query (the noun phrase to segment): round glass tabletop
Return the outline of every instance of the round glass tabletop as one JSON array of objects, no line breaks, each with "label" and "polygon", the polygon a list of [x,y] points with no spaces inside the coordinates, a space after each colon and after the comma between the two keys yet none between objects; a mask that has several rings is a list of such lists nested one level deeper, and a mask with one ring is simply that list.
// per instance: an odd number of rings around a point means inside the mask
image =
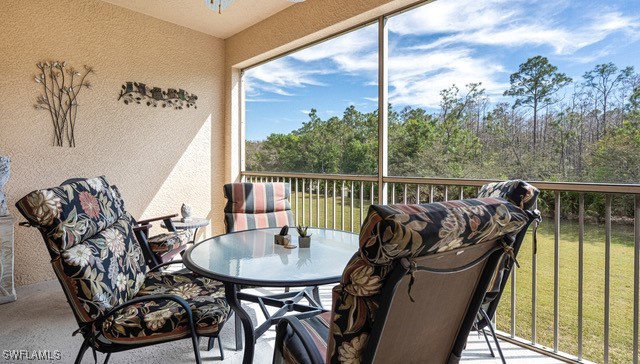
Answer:
[{"label": "round glass tabletop", "polygon": [[[334,283],[339,281],[345,266],[358,249],[358,234],[328,229],[308,229],[312,235],[310,248],[299,248],[289,249],[274,243],[274,236],[279,234],[280,228],[270,228],[244,231],[222,235],[208,239],[187,250],[183,258],[185,264],[189,269],[202,275],[225,282],[240,284],[262,286],[304,286]],[[292,228],[291,244],[298,245],[298,235]]]}]

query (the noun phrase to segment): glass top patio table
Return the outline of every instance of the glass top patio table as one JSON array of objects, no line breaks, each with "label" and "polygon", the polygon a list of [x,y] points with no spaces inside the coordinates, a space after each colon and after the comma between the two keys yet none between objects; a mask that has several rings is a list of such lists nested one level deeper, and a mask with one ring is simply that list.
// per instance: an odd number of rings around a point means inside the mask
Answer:
[{"label": "glass top patio table", "polygon": [[[312,234],[310,247],[289,249],[274,243],[274,236],[280,232],[280,228],[269,228],[243,231],[222,235],[205,240],[187,250],[183,257],[184,265],[189,269],[204,276],[221,281],[225,286],[225,298],[236,314],[236,350],[242,349],[241,332],[244,332],[245,351],[243,357],[243,364],[253,363],[255,341],[270,327],[275,324],[287,313],[292,313],[301,319],[311,317],[325,311],[321,304],[317,285],[336,283],[340,281],[341,275],[350,258],[358,251],[358,234],[335,230],[315,228],[308,231]],[[264,296],[258,296],[240,291],[245,286],[276,287],[306,287],[302,290]],[[241,301],[259,303],[267,321],[255,328],[250,316],[242,306]],[[298,237],[294,230],[291,237],[291,244],[298,245]],[[266,305],[278,308],[274,314],[267,312]],[[306,306],[300,303],[304,298],[310,303]]]},{"label": "glass top patio table", "polygon": [[[270,228],[243,231],[221,235],[205,240],[188,250],[184,257],[185,265],[194,272],[224,282],[245,285],[280,287],[286,286],[297,287],[335,283],[339,281],[345,266],[358,249],[358,235],[350,232],[317,228],[310,228],[308,232],[312,234],[310,248],[299,248],[289,249],[274,243],[274,236],[279,233],[280,228]],[[298,236],[294,229],[291,229],[291,244],[298,245]]]}]

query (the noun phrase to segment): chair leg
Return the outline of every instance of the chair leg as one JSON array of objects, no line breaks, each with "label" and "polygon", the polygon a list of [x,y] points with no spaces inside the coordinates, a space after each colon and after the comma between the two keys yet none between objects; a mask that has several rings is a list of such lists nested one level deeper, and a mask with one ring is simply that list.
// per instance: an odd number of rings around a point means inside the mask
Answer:
[{"label": "chair leg", "polygon": [[483,329],[479,329],[478,331],[482,332],[482,333],[484,337],[488,347],[490,350],[490,352],[491,356],[495,358],[495,355],[488,337],[485,330]]},{"label": "chair leg", "polygon": [[194,352],[195,357],[196,361],[196,364],[201,364],[201,360],[199,350],[199,338],[195,331],[195,329],[192,325],[191,330],[191,335]]},{"label": "chair leg", "polygon": [[237,351],[242,350],[243,348],[242,330],[243,330],[242,326],[242,322],[240,318],[237,314],[234,313],[235,332],[236,350]]},{"label": "chair leg", "polygon": [[503,364],[507,364],[503,354],[494,329],[493,324],[489,318],[486,312],[482,309],[480,309],[480,312],[489,325],[486,326],[488,326],[495,342],[496,346],[502,362]]},{"label": "chair leg", "polygon": [[207,350],[209,351],[212,350],[215,345],[216,337],[218,341],[218,343],[220,354],[221,360],[224,360],[224,354],[221,339],[218,335],[217,337],[213,336],[215,337],[210,337],[208,342],[208,346]]},{"label": "chair leg", "polygon": [[107,355],[103,363],[104,364],[108,364],[109,358],[110,360],[111,353],[109,353],[111,352],[107,353]]},{"label": "chair leg", "polygon": [[85,339],[82,344],[77,355],[75,362],[75,364],[80,364],[82,360],[82,358],[84,354],[88,348],[89,347],[89,343],[88,339]]}]

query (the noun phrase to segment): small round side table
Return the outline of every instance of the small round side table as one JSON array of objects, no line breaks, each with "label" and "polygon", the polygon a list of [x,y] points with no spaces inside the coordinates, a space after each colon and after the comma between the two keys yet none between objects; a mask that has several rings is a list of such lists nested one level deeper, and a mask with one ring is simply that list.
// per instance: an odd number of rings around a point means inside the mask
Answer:
[{"label": "small round side table", "polygon": [[[205,218],[193,218],[189,221],[184,222],[180,220],[182,219],[177,219],[171,220],[173,225],[175,229],[180,230],[194,230],[192,239],[190,243],[195,243],[196,235],[199,228],[208,226],[210,224],[210,220]],[[164,222],[160,225],[164,228],[168,228],[167,227]]]}]

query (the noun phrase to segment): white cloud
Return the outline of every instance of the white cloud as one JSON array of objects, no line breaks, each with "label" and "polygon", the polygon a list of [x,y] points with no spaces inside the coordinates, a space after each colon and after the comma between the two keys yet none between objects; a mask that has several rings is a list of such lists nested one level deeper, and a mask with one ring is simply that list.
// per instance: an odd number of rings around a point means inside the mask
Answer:
[{"label": "white cloud", "polygon": [[[410,54],[390,58],[390,66],[389,83],[391,87],[389,94],[389,99],[393,104],[417,106],[433,108],[437,106],[441,99],[439,94],[441,90],[448,88],[454,84],[461,89],[467,84],[481,82],[489,96],[499,96],[508,85],[497,81],[504,72],[504,68],[487,58],[474,57],[471,49],[461,48],[430,52]],[[415,67],[416,63],[422,67]]]},{"label": "white cloud", "polygon": [[373,26],[367,26],[329,40],[324,42],[291,54],[290,57],[304,62],[308,62],[326,59],[341,55],[367,52],[377,48],[377,27]]},{"label": "white cloud", "polygon": [[548,46],[558,55],[571,54],[583,48],[601,41],[611,34],[622,31],[637,33],[640,28],[638,17],[626,16],[619,12],[611,9],[595,9],[589,14],[583,14],[582,19],[560,19],[557,13],[570,5],[570,1],[549,1],[545,2],[490,0],[486,1],[466,0],[453,0],[449,1],[437,1],[428,5],[400,15],[390,20],[390,31],[402,35],[421,35],[440,36],[438,40],[420,47],[427,49],[462,43],[468,44],[512,47],[533,46]]},{"label": "white cloud", "polygon": [[[460,89],[470,82],[482,82],[482,86],[494,100],[502,98],[502,93],[508,86],[507,75],[514,70],[505,70],[499,55],[506,46],[511,52],[547,46],[550,54],[578,63],[595,61],[611,52],[610,45],[602,42],[613,34],[640,38],[640,16],[623,13],[609,5],[601,3],[586,4],[570,0],[550,0],[534,2],[530,0],[440,0],[390,18],[389,25],[394,39],[412,39],[389,44],[390,99],[394,104],[435,107],[441,99],[439,92],[456,84]],[[250,70],[247,94],[258,95],[263,92],[286,96],[294,96],[296,89],[311,86],[328,86],[323,76],[348,74],[360,76],[364,85],[376,85],[378,61],[377,48],[377,26],[368,26]],[[364,101],[377,101],[374,97]]]},{"label": "white cloud", "polygon": [[283,96],[294,96],[293,89],[308,86],[323,86],[324,84],[318,80],[316,76],[329,72],[321,69],[306,69],[298,66],[288,58],[281,58],[251,69],[247,71],[245,82],[247,95],[254,96],[264,92],[272,93]]},{"label": "white cloud", "polygon": [[402,35],[433,34],[466,32],[488,28],[495,28],[497,24],[507,24],[520,13],[514,5],[523,3],[522,1],[510,0],[486,0],[482,1],[472,0],[448,0],[434,2],[391,18],[389,25],[390,31]]}]

